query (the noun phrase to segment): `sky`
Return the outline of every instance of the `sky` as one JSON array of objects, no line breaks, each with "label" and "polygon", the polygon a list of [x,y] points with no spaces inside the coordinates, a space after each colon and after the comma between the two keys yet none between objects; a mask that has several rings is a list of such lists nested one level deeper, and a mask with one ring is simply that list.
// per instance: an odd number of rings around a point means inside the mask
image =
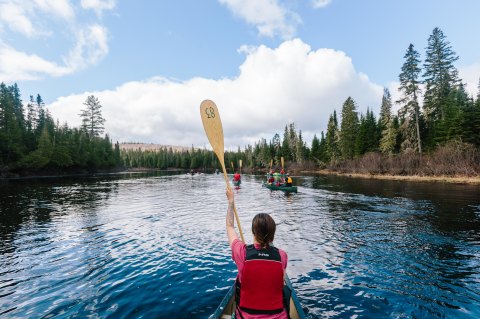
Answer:
[{"label": "sky", "polygon": [[209,147],[201,122],[199,107],[203,99],[211,99],[217,104],[222,121],[226,148],[233,149],[258,142],[262,137],[270,141],[276,132],[282,136],[285,125],[292,123],[301,131],[305,141],[309,144],[313,136],[325,131],[329,116],[335,110],[340,113],[344,101],[350,96],[356,103],[359,112],[365,113],[368,108],[378,114],[384,87],[389,89],[394,100],[398,98],[398,78],[407,48],[411,42],[423,60],[428,38],[436,26],[441,29],[459,58],[455,65],[469,93],[476,97],[480,75],[480,44],[478,40],[480,0],[443,1],[433,0],[200,0],[159,1],[155,0],[0,0],[0,81],[9,85],[18,83],[25,106],[30,96],[40,94],[54,118],[73,127],[81,124],[79,114],[88,95],[95,95],[101,102],[106,131],[114,142],[140,142],[182,146]]}]

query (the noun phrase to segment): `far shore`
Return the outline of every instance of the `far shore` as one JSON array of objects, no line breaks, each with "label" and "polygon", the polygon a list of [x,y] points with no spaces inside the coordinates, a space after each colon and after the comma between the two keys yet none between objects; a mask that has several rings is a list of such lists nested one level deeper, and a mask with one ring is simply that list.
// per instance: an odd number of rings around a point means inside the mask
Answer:
[{"label": "far shore", "polygon": [[415,182],[438,182],[456,184],[480,184],[480,176],[430,176],[408,175],[371,174],[351,173],[344,173],[336,171],[326,170],[320,170],[306,171],[302,170],[301,173],[306,174],[332,175],[356,178],[368,179],[385,180],[404,181]]},{"label": "far shore", "polygon": [[[435,182],[455,184],[461,184],[480,185],[480,176],[431,176],[409,175],[372,174],[352,173],[335,171],[326,169],[318,170],[312,170],[292,169],[290,173],[302,175],[304,174],[321,175],[332,175],[353,178],[400,181],[417,182]],[[37,179],[71,177],[81,177],[99,175],[104,175],[128,173],[136,173],[157,171],[174,172],[189,171],[184,169],[171,169],[162,170],[151,168],[116,168],[93,171],[89,171],[85,170],[65,172],[41,172],[26,174],[0,174],[0,181]],[[255,173],[245,169],[244,173]]]}]

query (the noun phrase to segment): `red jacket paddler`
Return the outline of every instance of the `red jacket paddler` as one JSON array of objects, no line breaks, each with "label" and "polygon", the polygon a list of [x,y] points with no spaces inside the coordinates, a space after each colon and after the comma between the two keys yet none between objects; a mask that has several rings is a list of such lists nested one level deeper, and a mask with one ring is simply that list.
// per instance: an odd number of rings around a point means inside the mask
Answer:
[{"label": "red jacket paddler", "polygon": [[246,247],[246,258],[242,276],[242,283],[237,282],[237,303],[243,311],[252,314],[274,314],[282,312],[284,308],[283,301],[284,272],[279,251],[276,247],[269,247],[266,249],[256,249],[253,244]]}]

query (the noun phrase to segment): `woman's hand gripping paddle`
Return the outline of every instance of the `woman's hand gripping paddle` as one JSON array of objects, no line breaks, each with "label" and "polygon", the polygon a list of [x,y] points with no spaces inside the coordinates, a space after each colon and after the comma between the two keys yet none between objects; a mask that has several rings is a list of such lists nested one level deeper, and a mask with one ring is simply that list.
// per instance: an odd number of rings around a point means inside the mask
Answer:
[{"label": "woman's hand gripping paddle", "polygon": [[[203,100],[200,106],[200,112],[205,132],[211,145],[213,150],[217,157],[222,167],[223,173],[227,188],[230,189],[230,185],[225,166],[224,159],[224,138],[222,125],[219,113],[217,107],[213,101],[209,100]],[[239,231],[241,239],[245,244],[245,242],[239,218],[234,204],[234,213]]]}]

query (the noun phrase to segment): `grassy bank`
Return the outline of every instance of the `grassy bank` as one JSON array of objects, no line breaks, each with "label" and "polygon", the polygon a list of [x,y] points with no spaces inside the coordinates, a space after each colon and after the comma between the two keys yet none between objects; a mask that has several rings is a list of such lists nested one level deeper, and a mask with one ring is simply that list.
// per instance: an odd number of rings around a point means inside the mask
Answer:
[{"label": "grassy bank", "polygon": [[459,184],[475,184],[480,185],[480,176],[428,176],[410,175],[412,176],[404,175],[376,174],[349,173],[345,173],[336,171],[328,170],[316,170],[312,171],[301,171],[301,173],[309,174],[332,175],[342,176],[354,178],[385,180],[405,181],[414,182],[437,182]]}]

